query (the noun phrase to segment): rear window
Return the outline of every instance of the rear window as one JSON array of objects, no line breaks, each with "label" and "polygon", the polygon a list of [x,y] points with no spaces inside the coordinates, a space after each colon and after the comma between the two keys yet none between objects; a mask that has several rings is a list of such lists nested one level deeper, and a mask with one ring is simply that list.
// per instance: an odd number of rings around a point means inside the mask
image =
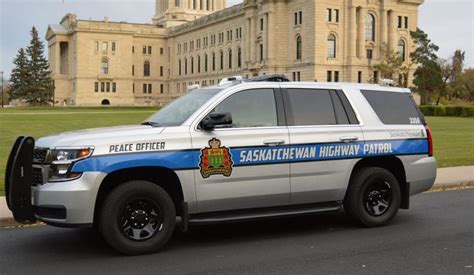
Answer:
[{"label": "rear window", "polygon": [[367,100],[380,119],[385,124],[411,124],[415,125],[424,124],[424,120],[423,116],[419,111],[410,93],[405,93],[381,91],[375,91],[361,90],[362,94]]}]

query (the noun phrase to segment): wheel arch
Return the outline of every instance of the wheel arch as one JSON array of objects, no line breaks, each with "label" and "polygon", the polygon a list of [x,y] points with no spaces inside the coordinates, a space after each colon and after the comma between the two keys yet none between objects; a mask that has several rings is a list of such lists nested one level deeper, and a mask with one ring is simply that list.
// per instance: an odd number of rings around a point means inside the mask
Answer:
[{"label": "wheel arch", "polygon": [[351,184],[352,179],[357,171],[363,168],[368,167],[376,167],[383,168],[389,171],[396,177],[398,181],[400,186],[401,196],[401,202],[400,209],[409,209],[410,184],[406,178],[406,173],[405,168],[402,161],[398,157],[394,156],[381,156],[379,157],[374,157],[364,158],[358,161],[353,168],[351,172],[349,180],[349,184]]},{"label": "wheel arch", "polygon": [[143,180],[151,182],[163,188],[170,196],[175,206],[177,215],[182,215],[183,211],[184,194],[181,182],[177,174],[171,169],[163,167],[156,167],[145,166],[141,167],[126,168],[117,170],[110,173],[105,177],[100,185],[97,195],[94,211],[94,224],[96,224],[99,212],[104,201],[108,194],[116,187],[125,182],[133,180]]}]

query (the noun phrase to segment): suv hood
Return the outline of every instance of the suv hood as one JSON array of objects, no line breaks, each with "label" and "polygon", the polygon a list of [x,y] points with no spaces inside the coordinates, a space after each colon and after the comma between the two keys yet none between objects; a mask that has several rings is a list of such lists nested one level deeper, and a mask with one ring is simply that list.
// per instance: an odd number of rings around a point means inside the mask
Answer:
[{"label": "suv hood", "polygon": [[76,146],[93,146],[112,141],[119,143],[123,141],[135,140],[143,138],[144,139],[154,136],[163,132],[164,128],[158,128],[146,125],[131,125],[129,126],[125,126],[101,128],[89,129],[66,132],[44,137],[37,140],[35,146],[45,148],[65,147]]}]

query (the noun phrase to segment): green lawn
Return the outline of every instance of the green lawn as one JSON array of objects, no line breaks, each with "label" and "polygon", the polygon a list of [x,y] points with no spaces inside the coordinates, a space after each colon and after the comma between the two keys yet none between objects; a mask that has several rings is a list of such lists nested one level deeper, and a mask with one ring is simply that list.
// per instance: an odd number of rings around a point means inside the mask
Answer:
[{"label": "green lawn", "polygon": [[[10,149],[17,136],[24,135],[30,135],[36,138],[51,134],[70,130],[131,124],[136,124],[142,121],[154,112],[154,108],[117,107],[105,108],[90,107],[92,108],[32,108],[0,109],[0,195],[3,195],[3,185],[6,162]],[[474,118],[428,117],[427,119],[434,135],[435,154],[440,167],[468,165],[474,165]]]}]

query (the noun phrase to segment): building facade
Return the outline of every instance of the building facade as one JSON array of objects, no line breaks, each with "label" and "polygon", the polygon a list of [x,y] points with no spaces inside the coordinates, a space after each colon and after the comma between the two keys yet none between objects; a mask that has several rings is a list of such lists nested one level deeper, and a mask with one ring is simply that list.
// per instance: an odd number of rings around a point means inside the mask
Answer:
[{"label": "building facade", "polygon": [[49,58],[55,86],[55,101],[63,105],[163,105],[186,92],[189,85],[198,84],[205,86],[216,84],[223,78],[236,75],[253,76],[274,73],[283,73],[294,81],[350,82],[380,82],[381,76],[374,66],[380,62],[382,44],[399,54],[409,64],[409,53],[415,48],[409,33],[417,28],[419,6],[424,0],[247,0],[240,4],[226,8],[226,0],[156,0],[156,13],[151,24],[135,24],[123,22],[111,22],[106,18],[102,21],[80,20],[73,14],[66,15],[58,25],[50,25],[46,36],[49,48]]}]

